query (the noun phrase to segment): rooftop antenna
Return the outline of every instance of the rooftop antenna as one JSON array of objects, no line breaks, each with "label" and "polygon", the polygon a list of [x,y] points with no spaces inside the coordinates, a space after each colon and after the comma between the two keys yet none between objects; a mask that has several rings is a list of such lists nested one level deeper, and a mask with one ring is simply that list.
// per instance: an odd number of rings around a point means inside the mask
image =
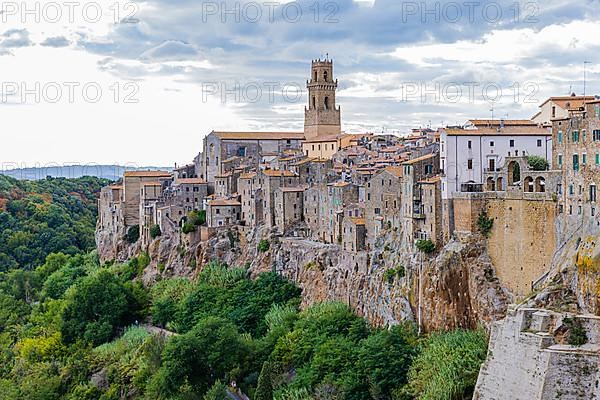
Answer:
[{"label": "rooftop antenna", "polygon": [[[584,82],[583,93],[584,97],[586,96],[586,68],[587,64],[591,64],[593,62],[585,61],[584,62]],[[585,101],[585,97],[584,99],[584,103]]]}]

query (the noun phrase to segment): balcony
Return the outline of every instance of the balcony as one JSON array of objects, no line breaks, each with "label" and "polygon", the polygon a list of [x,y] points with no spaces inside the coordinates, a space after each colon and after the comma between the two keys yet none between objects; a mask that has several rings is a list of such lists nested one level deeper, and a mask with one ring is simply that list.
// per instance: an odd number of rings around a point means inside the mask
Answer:
[{"label": "balcony", "polygon": [[480,183],[469,182],[461,184],[461,192],[466,193],[480,193],[484,191],[483,189],[484,187],[483,183]]}]

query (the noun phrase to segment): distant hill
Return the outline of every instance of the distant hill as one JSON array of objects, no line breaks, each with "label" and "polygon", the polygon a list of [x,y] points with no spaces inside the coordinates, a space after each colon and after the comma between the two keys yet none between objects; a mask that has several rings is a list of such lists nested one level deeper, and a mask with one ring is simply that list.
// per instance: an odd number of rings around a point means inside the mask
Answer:
[{"label": "distant hill", "polygon": [[59,166],[37,167],[16,169],[4,170],[0,170],[0,174],[21,180],[37,180],[44,179],[48,176],[58,178],[69,178],[74,179],[86,176],[90,176],[95,177],[112,180],[117,180],[121,178],[125,170],[148,169],[157,169],[171,171],[172,167],[127,167],[116,165],[66,165],[64,166]]}]

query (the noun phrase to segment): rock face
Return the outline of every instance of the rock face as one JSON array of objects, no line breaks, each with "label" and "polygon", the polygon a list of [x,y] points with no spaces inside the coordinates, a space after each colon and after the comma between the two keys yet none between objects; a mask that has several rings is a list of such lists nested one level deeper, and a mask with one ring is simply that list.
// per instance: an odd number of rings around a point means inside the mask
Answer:
[{"label": "rock face", "polygon": [[567,327],[565,315],[536,309],[524,308],[512,308],[504,321],[493,323],[488,357],[480,372],[474,395],[474,400],[543,400],[550,399],[573,400],[584,400],[600,398],[600,388],[598,384],[600,377],[600,318],[591,316],[574,317],[579,323],[587,337],[587,343],[578,347],[565,344]]},{"label": "rock face", "polygon": [[483,239],[470,236],[460,241],[451,241],[436,257],[429,257],[416,252],[398,238],[402,236],[397,232],[389,231],[379,239],[373,252],[348,253],[340,250],[339,246],[323,244],[300,239],[282,239],[279,245],[273,249],[274,264],[277,272],[298,284],[303,290],[303,303],[306,305],[325,300],[338,300],[349,305],[376,325],[394,325],[406,320],[420,321],[423,330],[428,331],[443,329],[474,328],[480,324],[487,324],[503,317],[511,296],[500,285],[494,273]]}]

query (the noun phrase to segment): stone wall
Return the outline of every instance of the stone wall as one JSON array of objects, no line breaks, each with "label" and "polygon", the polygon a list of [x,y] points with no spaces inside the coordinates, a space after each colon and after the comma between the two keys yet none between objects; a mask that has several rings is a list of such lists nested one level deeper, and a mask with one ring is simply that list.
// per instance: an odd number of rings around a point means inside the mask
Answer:
[{"label": "stone wall", "polygon": [[532,290],[533,283],[545,274],[551,267],[553,255],[556,249],[556,203],[552,201],[500,198],[487,200],[487,214],[494,222],[488,245],[489,254],[501,283],[519,297],[528,295]]},{"label": "stone wall", "polygon": [[575,317],[582,320],[588,337],[588,344],[577,347],[564,344],[567,333],[563,322],[566,315],[543,310],[524,308],[520,309],[512,308],[505,320],[493,323],[488,358],[482,367],[474,394],[473,400],[586,400],[600,398],[600,388],[597,383],[600,378],[600,347],[596,335],[590,334],[599,330],[600,319],[596,317]]}]

